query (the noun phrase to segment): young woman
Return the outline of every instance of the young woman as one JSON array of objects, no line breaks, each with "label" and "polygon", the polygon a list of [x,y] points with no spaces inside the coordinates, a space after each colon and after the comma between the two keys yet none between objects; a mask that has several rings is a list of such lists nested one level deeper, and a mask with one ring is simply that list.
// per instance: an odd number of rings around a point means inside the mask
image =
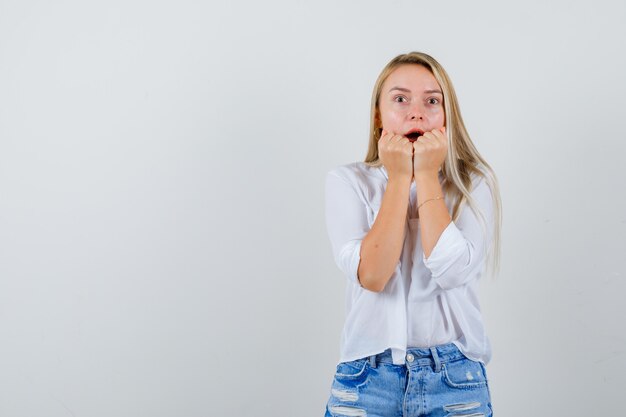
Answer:
[{"label": "young woman", "polygon": [[336,263],[347,278],[346,319],[341,338],[340,356],[326,409],[326,416],[492,416],[492,409],[485,365],[490,361],[491,349],[483,324],[477,293],[479,279],[489,264],[494,274],[499,268],[501,205],[497,180],[493,171],[474,146],[464,125],[452,83],[442,66],[428,54],[413,52],[397,56],[387,64],[377,79],[372,96],[369,148],[365,161],[336,167],[328,173],[326,183],[326,222]]}]

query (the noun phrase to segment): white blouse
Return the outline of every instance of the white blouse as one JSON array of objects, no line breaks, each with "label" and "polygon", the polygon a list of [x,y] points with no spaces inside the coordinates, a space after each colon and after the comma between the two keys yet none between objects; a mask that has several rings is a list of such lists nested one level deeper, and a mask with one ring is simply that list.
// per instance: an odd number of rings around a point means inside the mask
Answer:
[{"label": "white blouse", "polygon": [[[347,278],[345,323],[342,332],[339,362],[351,361],[382,352],[391,347],[394,364],[404,364],[407,347],[429,347],[452,342],[469,358],[487,364],[491,357],[491,347],[483,325],[477,292],[479,279],[485,266],[487,240],[479,219],[468,205],[464,205],[457,221],[449,224],[440,236],[429,258],[425,258],[421,244],[419,218],[407,219],[405,239],[400,259],[392,276],[381,293],[370,291],[361,286],[357,276],[361,243],[373,224],[380,207],[388,177],[385,167],[373,168],[360,161],[331,169],[326,176],[326,223],[335,262]],[[487,220],[487,237],[492,235],[494,222],[491,191],[483,177],[473,175],[471,193]],[[415,182],[411,183],[409,212],[414,214],[417,200]],[[446,206],[451,207],[449,199],[445,196]],[[443,183],[443,173],[438,177]]]}]

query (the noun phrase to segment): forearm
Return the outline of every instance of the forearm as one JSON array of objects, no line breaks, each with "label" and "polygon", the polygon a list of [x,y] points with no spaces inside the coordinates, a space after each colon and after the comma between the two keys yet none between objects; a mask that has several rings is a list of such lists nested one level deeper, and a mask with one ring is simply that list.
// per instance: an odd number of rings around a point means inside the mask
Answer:
[{"label": "forearm", "polygon": [[374,223],[371,229],[362,241],[358,271],[359,280],[364,288],[377,292],[382,291],[392,275],[400,258],[403,247],[411,178],[402,178],[396,180],[392,179],[388,181],[386,189],[382,199],[381,206]]},{"label": "forearm", "polygon": [[421,206],[418,211],[421,233],[422,245],[425,257],[429,257],[443,231],[444,231],[451,221],[450,215],[445,203],[444,199],[440,199],[426,202],[426,201],[443,195],[437,172],[416,174],[415,178],[417,197],[417,206]]}]

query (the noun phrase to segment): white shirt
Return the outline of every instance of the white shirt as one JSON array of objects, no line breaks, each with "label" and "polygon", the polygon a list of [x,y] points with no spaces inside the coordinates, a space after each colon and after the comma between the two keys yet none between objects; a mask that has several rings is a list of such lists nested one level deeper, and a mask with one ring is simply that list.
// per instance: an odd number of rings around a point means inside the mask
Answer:
[{"label": "white shirt", "polygon": [[[450,223],[442,233],[427,260],[422,250],[419,218],[407,219],[405,239],[400,259],[392,276],[381,293],[370,291],[361,286],[357,273],[360,257],[361,242],[372,226],[380,208],[388,177],[385,167],[373,168],[360,161],[334,168],[328,172],[326,179],[326,222],[335,262],[347,278],[345,323],[342,332],[339,362],[351,361],[382,352],[391,347],[393,364],[404,364],[407,347],[429,347],[452,342],[469,358],[487,364],[491,357],[491,347],[484,328],[477,294],[479,278],[485,265],[486,242],[480,220],[466,203],[457,221]],[[487,219],[487,236],[491,236],[494,222],[491,192],[483,177],[473,175],[471,194]],[[416,212],[416,187],[413,181],[410,190],[409,213]],[[451,203],[446,196],[446,206],[450,209]],[[438,177],[443,183],[443,173]]]}]

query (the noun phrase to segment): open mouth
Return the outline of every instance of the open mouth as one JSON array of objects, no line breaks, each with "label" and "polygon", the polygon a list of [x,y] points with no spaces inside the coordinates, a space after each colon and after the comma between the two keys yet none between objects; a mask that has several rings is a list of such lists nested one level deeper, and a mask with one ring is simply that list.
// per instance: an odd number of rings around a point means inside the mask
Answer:
[{"label": "open mouth", "polygon": [[405,136],[409,141],[413,142],[417,140],[419,137],[423,135],[423,132],[418,131],[414,131],[407,134]]}]

